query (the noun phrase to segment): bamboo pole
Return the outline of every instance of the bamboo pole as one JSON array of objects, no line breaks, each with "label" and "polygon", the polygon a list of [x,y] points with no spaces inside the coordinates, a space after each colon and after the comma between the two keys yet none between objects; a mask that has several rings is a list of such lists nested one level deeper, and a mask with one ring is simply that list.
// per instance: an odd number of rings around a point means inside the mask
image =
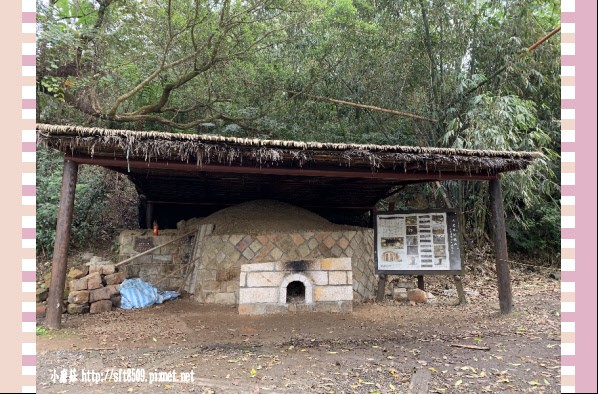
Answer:
[{"label": "bamboo pole", "polygon": [[197,231],[191,231],[179,237],[169,241],[163,244],[147,250],[147,251],[140,253],[121,262],[115,265],[115,267],[116,267],[129,262],[137,258],[150,253],[161,248],[162,247],[167,245],[176,241],[178,241],[186,237],[195,233]]},{"label": "bamboo pole", "polygon": [[439,120],[424,117],[417,115],[378,107],[339,100],[335,99],[312,95],[311,94],[298,92],[285,89],[279,89],[282,91],[298,95],[302,95],[316,100],[325,101],[345,105],[366,109],[393,114],[394,115],[403,116],[435,123]]},{"label": "bamboo pole", "polygon": [[519,55],[515,61],[506,64],[486,79],[478,84],[473,88],[467,91],[464,95],[467,95],[473,92],[482,86],[488,83],[499,74],[505,71],[507,67],[517,62],[527,54],[543,43],[559,31],[562,29],[560,25],[552,31]]}]

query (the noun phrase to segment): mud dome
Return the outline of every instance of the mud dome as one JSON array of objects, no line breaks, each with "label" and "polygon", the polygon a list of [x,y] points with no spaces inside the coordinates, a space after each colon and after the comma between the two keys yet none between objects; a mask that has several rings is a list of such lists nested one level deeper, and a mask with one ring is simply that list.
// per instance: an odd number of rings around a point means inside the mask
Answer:
[{"label": "mud dome", "polygon": [[[349,257],[351,261],[353,300],[357,302],[372,298],[375,290],[375,281],[373,257],[374,242],[372,229],[333,224],[320,216],[299,207],[275,201],[261,200],[246,203],[222,210],[203,219],[195,218],[178,224],[178,230],[168,230],[168,238],[183,234],[201,224],[215,224],[213,234],[205,237],[199,256],[194,298],[203,303],[239,304],[241,266],[246,264]],[[157,251],[153,255],[143,256],[137,261],[128,264],[127,270],[130,276],[138,276],[145,280],[155,282],[190,259],[191,242]],[[136,254],[135,243],[139,244],[139,238],[148,239],[146,230],[124,231],[119,238],[121,260]],[[162,288],[175,288],[181,284],[184,276],[184,269],[182,274],[176,274],[162,283]],[[154,246],[164,242],[157,237],[148,237]]]}]

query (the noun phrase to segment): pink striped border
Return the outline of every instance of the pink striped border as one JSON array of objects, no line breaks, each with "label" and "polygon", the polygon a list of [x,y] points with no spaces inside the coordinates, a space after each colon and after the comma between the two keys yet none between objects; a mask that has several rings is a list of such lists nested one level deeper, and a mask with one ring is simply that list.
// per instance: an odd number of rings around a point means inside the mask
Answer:
[{"label": "pink striped border", "polygon": [[[594,219],[591,224],[594,229],[588,233],[595,240],[587,243],[594,248],[593,252],[588,251],[590,267],[575,267],[576,250],[582,249],[581,244],[576,248],[575,241],[581,239],[582,225],[575,223],[576,206],[583,203],[581,195],[576,205],[576,161],[575,153],[581,154],[584,146],[593,149],[596,145],[596,124],[591,122],[583,123],[588,129],[586,134],[576,136],[576,109],[593,116],[592,106],[596,105],[595,94],[595,72],[596,57],[595,46],[596,3],[571,0],[562,0],[562,45],[561,101],[563,110],[562,117],[562,180],[562,346],[562,392],[596,392],[596,374],[595,341],[596,327],[595,297],[591,296],[593,309],[583,308],[583,320],[589,317],[589,321],[576,329],[576,321],[582,321],[580,301],[576,302],[576,294],[582,290],[576,287],[585,275],[587,279],[595,280],[596,264],[595,238],[596,232]],[[35,304],[33,296],[35,289],[35,216],[23,216],[22,241],[23,258],[22,263],[22,290],[28,301],[22,301],[22,332],[35,332]],[[22,0],[22,77],[35,77],[35,0]],[[35,162],[35,81],[31,78],[31,85],[23,86],[22,116],[24,127],[21,147],[23,163]],[[35,334],[31,334],[31,341],[22,343],[22,375],[35,375]],[[580,92],[576,92],[576,77],[582,76],[580,71],[585,64],[591,70],[583,77],[594,74],[586,93],[591,100],[588,106],[576,104],[576,96],[583,98]],[[22,194],[23,206],[35,205],[35,173],[23,173]],[[575,335],[583,330],[584,349],[575,349]],[[589,59],[579,59],[583,56],[576,56],[576,43],[589,51]],[[589,34],[575,36],[575,27],[580,28],[589,23]],[[595,352],[589,355],[590,363],[581,357],[584,350]],[[35,386],[22,386],[22,392],[35,392]],[[593,194],[594,214],[596,193],[594,172]],[[591,170],[595,169],[595,151],[592,159]],[[595,291],[595,282],[589,289]],[[589,41],[581,42],[585,35]],[[576,374],[576,363],[580,373]]]},{"label": "pink striped border", "polygon": [[[561,198],[561,269],[562,273],[561,292],[561,392],[597,392],[596,373],[596,278],[596,155],[595,148],[597,143],[595,115],[596,111],[596,1],[562,0],[561,51]],[[582,214],[577,218],[577,212]]]},{"label": "pink striped border", "polygon": [[575,27],[574,18],[575,0],[563,0],[561,5],[562,9],[561,38],[561,179],[562,192],[561,201],[561,268],[562,272],[561,293],[561,314],[562,318],[561,331],[561,392],[568,393],[574,393],[576,389],[574,359],[569,356],[575,356],[575,324],[570,313],[575,312],[575,281],[568,275],[575,271],[575,152],[572,144],[575,140],[575,67],[574,63],[575,47]]},{"label": "pink striped border", "polygon": [[21,75],[23,79],[21,103],[21,116],[23,127],[21,138],[21,154],[23,166],[21,171],[22,225],[21,233],[22,267],[21,277],[22,287],[21,330],[27,340],[22,343],[21,360],[22,380],[21,393],[36,392],[35,382],[36,372],[36,346],[35,342],[36,322],[36,305],[34,296],[36,289],[36,266],[35,243],[36,232],[35,217],[35,197],[36,193],[35,172],[35,155],[36,149],[35,128],[36,100],[35,77],[36,55],[35,39],[36,25],[36,0],[22,0],[21,37],[22,48],[21,59]]}]

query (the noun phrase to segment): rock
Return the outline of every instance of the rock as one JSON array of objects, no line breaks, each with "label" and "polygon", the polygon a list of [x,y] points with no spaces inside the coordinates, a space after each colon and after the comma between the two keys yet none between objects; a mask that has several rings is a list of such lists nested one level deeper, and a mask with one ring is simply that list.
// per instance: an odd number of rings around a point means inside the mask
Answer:
[{"label": "rock", "polygon": [[90,305],[90,313],[92,314],[111,311],[112,307],[112,303],[108,298],[107,300],[103,300],[95,302]]},{"label": "rock", "polygon": [[36,306],[36,318],[45,317],[46,313],[47,306],[44,304],[38,303]]},{"label": "rock", "polygon": [[82,263],[86,263],[90,261],[93,256],[93,253],[89,252],[86,252],[81,255],[81,257]]},{"label": "rock", "polygon": [[467,295],[472,296],[478,296],[479,294],[479,292],[471,290],[466,290],[463,292]]},{"label": "rock", "polygon": [[106,275],[104,279],[107,285],[119,284],[123,282],[123,281],[127,279],[127,275],[125,271],[120,271],[122,272],[113,273],[115,274]]},{"label": "rock", "polygon": [[65,289],[63,294],[63,298],[64,300],[68,299],[70,292],[68,289]]},{"label": "rock", "polygon": [[406,301],[408,300],[407,291],[403,288],[397,288],[393,289],[393,299],[397,301]]},{"label": "rock", "polygon": [[418,303],[422,303],[426,301],[426,296],[425,292],[419,289],[414,289],[407,292],[408,299],[413,302]]},{"label": "rock", "polygon": [[75,267],[74,268],[83,272],[85,276],[89,274],[89,266],[86,265],[86,264],[82,264]]},{"label": "rock", "polygon": [[102,287],[102,279],[100,274],[98,273],[90,273],[89,275],[84,278],[87,278],[87,289],[90,290],[96,289]]},{"label": "rock", "polygon": [[437,299],[436,298],[433,294],[429,292],[425,292],[426,298],[429,300]]},{"label": "rock", "polygon": [[48,299],[49,290],[47,287],[43,289],[40,289],[36,290],[36,302],[40,303]]},{"label": "rock", "polygon": [[71,268],[67,275],[67,281],[71,281],[77,279],[83,278],[83,277],[87,275],[82,271],[76,268]]},{"label": "rock", "polygon": [[112,287],[101,287],[103,288],[96,289],[89,292],[90,293],[89,302],[93,302],[92,303],[103,300],[109,300],[114,293],[114,291]]},{"label": "rock", "polygon": [[103,257],[97,256],[92,256],[87,264],[88,265],[98,265],[96,264],[103,261]]},{"label": "rock", "polygon": [[114,295],[118,295],[120,294],[119,287],[121,285],[117,284],[113,284],[115,285],[109,285],[105,287],[108,288],[111,294],[111,296]]},{"label": "rock", "polygon": [[416,302],[412,301],[409,302],[411,306],[416,306]]},{"label": "rock", "polygon": [[69,286],[70,290],[73,291],[87,290],[88,286],[88,279],[89,278],[85,277],[79,279],[71,280]]},{"label": "rock", "polygon": [[457,295],[457,291],[454,289],[445,289],[444,292],[445,295],[450,296],[455,296]]},{"label": "rock", "polygon": [[395,282],[395,287],[402,288],[410,289],[414,289],[416,287],[413,282]]},{"label": "rock", "polygon": [[90,308],[89,304],[85,303],[86,304],[69,304],[67,307],[67,313],[72,314],[79,314],[88,313],[90,309]]},{"label": "rock", "polygon": [[47,282],[51,280],[51,273],[52,272],[48,273],[43,276],[44,282]]},{"label": "rock", "polygon": [[72,291],[69,296],[68,299],[69,304],[85,304],[89,302],[90,298],[90,292],[85,290],[81,291]]},{"label": "rock", "polygon": [[115,271],[115,265],[113,264],[109,261],[105,261],[92,265],[89,266],[89,272],[92,273],[99,273],[105,275],[113,274]]},{"label": "rock", "polygon": [[120,308],[121,306],[121,295],[115,295],[110,298],[110,299],[114,308]]}]

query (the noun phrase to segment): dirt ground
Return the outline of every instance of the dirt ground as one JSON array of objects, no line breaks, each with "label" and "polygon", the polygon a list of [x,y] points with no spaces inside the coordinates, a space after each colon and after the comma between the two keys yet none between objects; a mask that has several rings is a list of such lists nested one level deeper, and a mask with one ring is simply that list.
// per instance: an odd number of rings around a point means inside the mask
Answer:
[{"label": "dirt ground", "polygon": [[[62,330],[37,335],[37,392],[68,393],[97,392],[125,393],[138,392],[262,393],[297,392],[336,393],[382,393],[435,392],[439,393],[524,392],[560,393],[560,285],[558,281],[514,274],[514,313],[502,317],[499,312],[496,291],[491,281],[465,284],[478,289],[481,295],[469,297],[470,304],[457,306],[455,297],[441,296],[445,279],[435,278],[427,283],[427,289],[438,296],[437,302],[413,306],[388,300],[382,303],[357,304],[352,314],[328,314],[318,313],[275,315],[259,317],[239,316],[234,307],[196,304],[187,296],[142,310],[117,310],[99,315],[65,316]],[[63,369],[67,380],[72,369],[79,381],[72,383],[59,383]],[[86,375],[88,382],[82,382],[83,371],[94,371],[102,382],[94,383],[90,374]],[[452,343],[491,348],[486,350],[451,347]],[[178,382],[155,382],[160,377]],[[193,382],[182,383],[180,379],[190,380],[193,370]],[[124,380],[146,379],[137,383]],[[51,382],[54,372],[57,383]]]}]

